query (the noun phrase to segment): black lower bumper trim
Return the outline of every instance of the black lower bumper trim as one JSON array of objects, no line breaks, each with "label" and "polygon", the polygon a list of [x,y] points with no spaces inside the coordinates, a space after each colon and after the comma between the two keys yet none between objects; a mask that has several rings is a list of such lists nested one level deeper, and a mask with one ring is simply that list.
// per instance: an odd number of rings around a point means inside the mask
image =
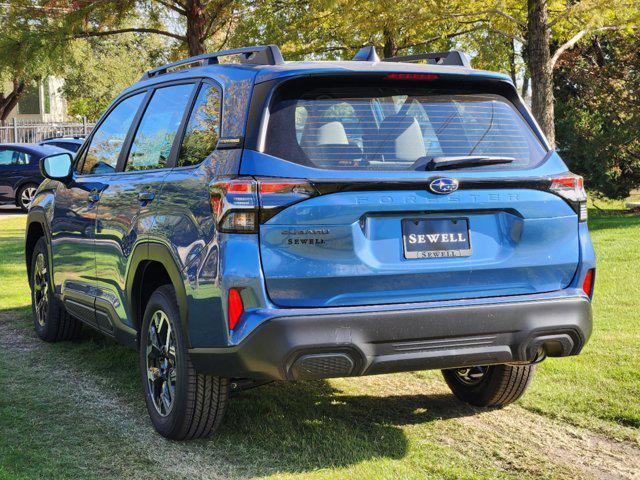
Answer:
[{"label": "black lower bumper trim", "polygon": [[361,375],[506,363],[532,362],[543,353],[549,356],[565,356],[578,354],[590,336],[592,325],[591,303],[584,297],[566,298],[467,306],[343,314],[321,314],[279,317],[268,320],[239,345],[227,348],[191,349],[190,358],[198,371],[228,377],[244,377],[262,379],[322,378],[336,376]]}]

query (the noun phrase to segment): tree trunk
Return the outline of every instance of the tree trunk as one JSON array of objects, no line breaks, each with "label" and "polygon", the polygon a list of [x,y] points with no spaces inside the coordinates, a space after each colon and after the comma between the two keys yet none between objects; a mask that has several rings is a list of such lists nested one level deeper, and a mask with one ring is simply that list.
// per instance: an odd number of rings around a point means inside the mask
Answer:
[{"label": "tree trunk", "polygon": [[509,65],[510,75],[515,86],[517,80],[516,69],[516,61],[515,42],[512,38],[509,42]]},{"label": "tree trunk", "polygon": [[553,71],[551,63],[550,42],[550,31],[548,23],[548,15],[547,0],[528,0],[527,37],[527,54],[532,90],[532,111],[552,147],[555,147],[554,107],[553,98]]},{"label": "tree trunk", "polygon": [[205,30],[206,20],[204,9],[202,4],[202,0],[188,0],[186,4],[186,18],[187,22],[186,37],[190,56],[194,56],[202,54],[206,52],[205,45],[204,45],[206,34]]},{"label": "tree trunk", "polygon": [[0,93],[0,122],[4,122],[8,117],[10,113],[14,108],[17,104],[20,98],[26,90],[26,82],[23,80],[13,79],[13,89],[9,94],[5,96],[4,93]]},{"label": "tree trunk", "polygon": [[521,97],[526,98],[528,93],[529,87],[530,78],[529,76],[528,69],[525,68],[525,71],[523,77],[523,81],[521,91]]},{"label": "tree trunk", "polygon": [[398,48],[397,41],[393,32],[389,29],[385,27],[383,31],[384,42],[383,51],[383,58],[388,58],[396,56]]}]

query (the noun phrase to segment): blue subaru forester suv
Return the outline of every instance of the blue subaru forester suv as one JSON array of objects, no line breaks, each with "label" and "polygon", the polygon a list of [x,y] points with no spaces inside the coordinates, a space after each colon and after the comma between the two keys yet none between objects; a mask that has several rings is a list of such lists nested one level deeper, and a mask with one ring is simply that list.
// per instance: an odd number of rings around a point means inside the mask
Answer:
[{"label": "blue subaru forester suv", "polygon": [[186,439],[211,435],[220,425],[231,393],[274,380],[306,380],[440,368],[455,396],[477,406],[498,407],[520,398],[532,378],[533,365],[545,358],[579,354],[590,334],[595,258],[587,227],[586,197],[581,177],[573,175],[550,147],[508,76],[472,69],[466,56],[456,51],[379,60],[372,47],[365,48],[350,62],[284,62],[276,46],[261,46],[202,55],[152,70],[113,102],[75,157],[61,153],[41,160],[45,180],[32,202],[27,225],[26,254],[35,329],[44,341],[75,339],[82,322],[139,351],[140,372],[148,410],[155,428],[167,438]]}]

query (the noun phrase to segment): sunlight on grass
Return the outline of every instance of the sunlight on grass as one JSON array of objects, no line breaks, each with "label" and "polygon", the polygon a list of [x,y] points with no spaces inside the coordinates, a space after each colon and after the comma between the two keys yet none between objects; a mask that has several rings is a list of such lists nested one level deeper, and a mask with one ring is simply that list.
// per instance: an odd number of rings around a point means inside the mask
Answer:
[{"label": "sunlight on grass", "polygon": [[[590,227],[597,257],[597,270],[594,303],[594,329],[590,340],[581,355],[567,359],[548,359],[540,365],[530,391],[521,400],[521,405],[536,411],[568,420],[579,425],[602,429],[624,438],[637,438],[640,421],[640,325],[638,319],[638,310],[640,303],[640,284],[637,280],[640,267],[640,216],[629,214],[621,216],[612,213],[621,207],[621,202],[601,202],[599,208],[607,207],[601,212],[590,210]],[[628,431],[625,427],[633,427],[636,431]]]},{"label": "sunlight on grass", "polygon": [[0,287],[0,309],[14,308],[28,306],[30,302],[29,289],[26,275],[24,255],[24,237],[26,221],[26,215],[13,218],[0,220]]}]

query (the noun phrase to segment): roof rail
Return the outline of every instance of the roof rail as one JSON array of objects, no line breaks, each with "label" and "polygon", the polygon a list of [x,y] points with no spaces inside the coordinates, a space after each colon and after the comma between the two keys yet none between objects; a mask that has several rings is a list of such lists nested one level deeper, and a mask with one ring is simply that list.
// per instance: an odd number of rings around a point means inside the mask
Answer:
[{"label": "roof rail", "polygon": [[164,65],[148,71],[142,76],[141,80],[150,78],[165,74],[174,69],[185,66],[195,66],[219,64],[219,57],[238,55],[242,58],[241,63],[247,64],[268,65],[279,65],[284,64],[284,60],[280,51],[276,45],[260,45],[262,46],[246,47],[226,50],[198,55]]},{"label": "roof rail", "polygon": [[353,58],[352,60],[355,61],[380,62],[380,59],[376,51],[374,46],[366,46],[361,48]]},{"label": "roof rail", "polygon": [[464,53],[456,50],[445,52],[436,52],[421,54],[402,56],[392,57],[383,59],[384,62],[406,62],[411,63],[426,60],[428,64],[456,66],[460,66],[468,68],[472,68],[469,57]]}]

